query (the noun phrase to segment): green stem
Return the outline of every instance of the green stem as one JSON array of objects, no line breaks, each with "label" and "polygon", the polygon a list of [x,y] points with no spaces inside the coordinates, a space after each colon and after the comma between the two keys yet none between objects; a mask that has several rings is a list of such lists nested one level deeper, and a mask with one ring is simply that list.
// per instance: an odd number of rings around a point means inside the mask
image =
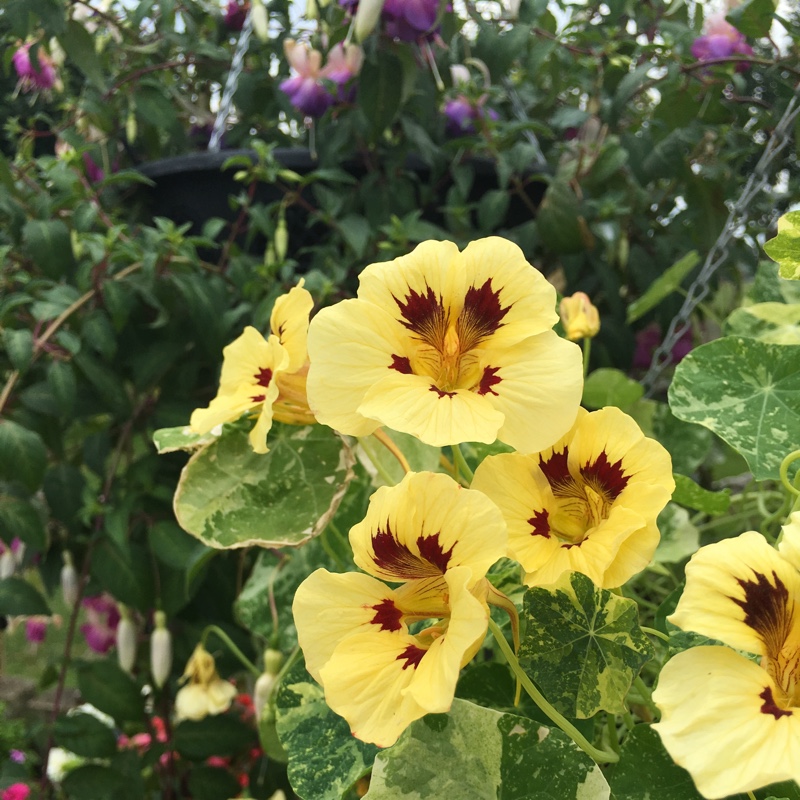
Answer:
[{"label": "green stem", "polygon": [[588,376],[591,351],[591,337],[584,337],[582,341],[583,357],[583,369],[584,379]]},{"label": "green stem", "polygon": [[458,444],[451,447],[455,465],[457,469],[465,478],[471,485],[474,475],[473,471],[470,468]]},{"label": "green stem", "polygon": [[215,625],[210,625],[205,628],[201,637],[201,643],[205,646],[208,636],[213,632],[227,646],[230,651],[257,679],[262,673],[243,653],[239,648],[223,630]]},{"label": "green stem", "polygon": [[616,727],[616,719],[613,714],[607,713],[606,716],[606,724],[610,747],[619,755],[621,754],[621,750]]},{"label": "green stem", "polygon": [[748,791],[747,794],[748,798],[750,798],[750,800],[756,800],[756,798],[753,792],[752,791]]},{"label": "green stem", "polygon": [[660,717],[660,711],[657,705],[653,702],[651,692],[642,679],[641,676],[637,676],[634,680],[633,685],[641,696],[644,704],[655,717]]},{"label": "green stem", "polygon": [[659,638],[668,643],[670,642],[670,637],[666,634],[656,629],[644,626],[640,626],[642,631],[646,633]]},{"label": "green stem", "polygon": [[800,450],[796,450],[785,457],[780,466],[780,480],[789,493],[799,498],[800,498],[800,488],[797,488],[790,480],[788,474],[788,470],[791,463],[800,458]]},{"label": "green stem", "polygon": [[527,693],[545,715],[570,737],[579,747],[598,763],[616,763],[620,758],[614,751],[608,751],[597,748],[588,741],[578,729],[550,704],[536,687],[521,667],[516,657],[499,627],[493,620],[489,617],[489,628],[515,676]]}]

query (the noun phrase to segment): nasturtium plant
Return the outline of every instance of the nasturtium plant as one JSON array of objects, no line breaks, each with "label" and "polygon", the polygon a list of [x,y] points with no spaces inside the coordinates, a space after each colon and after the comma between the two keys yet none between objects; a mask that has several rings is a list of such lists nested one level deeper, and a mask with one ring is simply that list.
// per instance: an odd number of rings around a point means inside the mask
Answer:
[{"label": "nasturtium plant", "polygon": [[764,247],[766,254],[780,264],[780,276],[786,279],[800,280],[800,211],[792,211],[781,217],[778,221],[777,227],[778,231],[777,236],[766,243]]}]

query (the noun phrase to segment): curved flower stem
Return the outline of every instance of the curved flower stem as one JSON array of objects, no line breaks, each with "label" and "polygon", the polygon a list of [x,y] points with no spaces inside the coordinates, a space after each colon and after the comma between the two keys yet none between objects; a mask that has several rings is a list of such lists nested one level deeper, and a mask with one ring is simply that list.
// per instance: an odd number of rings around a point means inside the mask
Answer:
[{"label": "curved flower stem", "polygon": [[788,473],[789,466],[796,460],[800,458],[800,450],[796,450],[785,457],[780,466],[780,479],[783,485],[789,493],[799,498],[800,498],[800,488],[796,487],[789,478]]},{"label": "curved flower stem", "polygon": [[582,341],[583,361],[583,371],[584,379],[588,376],[591,351],[591,337],[584,337]]},{"label": "curved flower stem", "polygon": [[656,629],[644,626],[640,626],[641,630],[646,633],[659,638],[668,644],[670,641],[670,637],[666,634]]},{"label": "curved flower stem", "polygon": [[411,468],[407,460],[397,445],[381,427],[374,431],[372,435],[388,449],[400,464],[405,473],[412,472]]},{"label": "curved flower stem", "polygon": [[591,744],[575,726],[571,723],[546,700],[521,667],[498,625],[490,617],[489,627],[502,652],[509,664],[517,679],[531,698],[547,717],[552,721],[563,731],[588,755],[598,763],[616,763],[620,757],[614,752],[600,749]]},{"label": "curved flower stem", "polygon": [[462,474],[466,480],[468,484],[471,484],[474,476],[473,472],[469,466],[460,448],[460,445],[454,445],[451,447],[454,463],[458,472]]},{"label": "curved flower stem", "polygon": [[201,637],[201,642],[204,647],[209,635],[213,633],[225,644],[233,655],[256,677],[260,677],[261,672],[242,652],[238,647],[222,629],[215,625],[209,625],[204,630]]},{"label": "curved flower stem", "polygon": [[646,685],[640,675],[634,679],[633,685],[642,698],[643,703],[654,717],[660,717],[661,712],[657,705],[653,702],[650,689]]}]

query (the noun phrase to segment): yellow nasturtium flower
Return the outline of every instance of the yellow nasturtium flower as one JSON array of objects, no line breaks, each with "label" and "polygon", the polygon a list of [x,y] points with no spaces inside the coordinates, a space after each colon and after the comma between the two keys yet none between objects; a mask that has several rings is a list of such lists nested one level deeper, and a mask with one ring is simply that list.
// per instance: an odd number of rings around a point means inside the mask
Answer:
[{"label": "yellow nasturtium flower", "polygon": [[589,297],[583,292],[577,292],[570,296],[562,298],[558,308],[566,336],[570,341],[575,341],[596,336],[600,329],[600,321],[598,309],[592,303]]},{"label": "yellow nasturtium flower", "polygon": [[207,408],[194,410],[189,426],[194,433],[207,433],[219,425],[236,420],[244,413],[255,412],[257,421],[249,436],[250,443],[256,453],[267,453],[266,438],[274,419],[288,424],[311,424],[315,421],[306,401],[306,378],[308,370],[308,359],[306,345],[309,317],[314,301],[301,283],[277,299],[270,320],[272,333],[266,340],[254,327],[248,326],[240,336],[223,350],[223,362],[218,393]]},{"label": "yellow nasturtium flower", "polygon": [[600,588],[617,588],[648,564],[660,539],[656,518],[674,491],[670,454],[657,442],[645,437],[634,420],[618,409],[610,407],[590,413],[581,409],[574,426],[561,440],[548,449],[534,455],[504,454],[487,457],[476,470],[472,487],[486,494],[500,507],[508,525],[510,554],[526,570],[525,583],[530,586],[554,583],[564,571],[576,571],[587,575]]},{"label": "yellow nasturtium flower", "polygon": [[[298,587],[293,604],[294,618],[308,671],[323,686],[328,706],[347,720],[355,737],[385,747],[392,745],[410,723],[428,713],[446,713],[452,704],[459,671],[477,652],[486,634],[489,614],[487,600],[493,591],[485,577],[486,571],[506,550],[505,525],[497,508],[481,493],[462,488],[445,474],[409,473],[397,487],[380,487],[371,499],[366,518],[349,531],[356,563],[368,573],[333,574],[321,568],[313,573]],[[393,589],[382,581],[400,585]]]},{"label": "yellow nasturtium flower", "polygon": [[551,329],[556,320],[554,288],[527,261],[516,244],[495,236],[470,243],[461,253],[453,242],[430,241],[420,244],[412,253],[389,262],[370,265],[361,273],[358,297],[320,311],[310,324],[308,344],[311,361],[308,385],[309,403],[319,421],[347,435],[366,436],[382,425],[413,435],[434,447],[472,441],[490,443],[499,439],[526,453],[549,446],[569,429],[575,418],[582,390],[581,352],[577,346],[558,337]]},{"label": "yellow nasturtium flower", "polygon": [[[724,642],[727,646],[698,646],[675,655],[662,670],[653,698],[661,710],[662,719],[655,727],[675,762],[689,771],[700,793],[709,799],[750,791],[784,779],[800,782],[800,512],[795,512],[783,530],[783,538],[776,552],[759,533],[751,532],[701,548],[692,558],[686,570],[686,588],[670,621],[675,625]],[[736,650],[754,654],[760,659],[754,662]]]},{"label": "yellow nasturtium flower", "polygon": [[186,666],[182,679],[189,682],[177,692],[175,699],[176,720],[188,719],[199,720],[209,715],[217,715],[227,710],[237,693],[236,686],[220,678],[216,670],[214,658],[202,645],[198,643]]}]

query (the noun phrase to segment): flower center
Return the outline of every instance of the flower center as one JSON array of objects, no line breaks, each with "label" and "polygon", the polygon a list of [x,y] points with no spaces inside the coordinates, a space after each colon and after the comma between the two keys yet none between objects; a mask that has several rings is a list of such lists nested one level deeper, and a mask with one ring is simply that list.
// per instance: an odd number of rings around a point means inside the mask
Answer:
[{"label": "flower center", "polygon": [[560,497],[556,495],[558,504],[556,512],[550,516],[550,523],[551,531],[562,541],[572,544],[580,543],[604,520],[608,517],[609,508],[610,504],[603,494],[597,491],[587,484],[573,482],[569,494]]}]

